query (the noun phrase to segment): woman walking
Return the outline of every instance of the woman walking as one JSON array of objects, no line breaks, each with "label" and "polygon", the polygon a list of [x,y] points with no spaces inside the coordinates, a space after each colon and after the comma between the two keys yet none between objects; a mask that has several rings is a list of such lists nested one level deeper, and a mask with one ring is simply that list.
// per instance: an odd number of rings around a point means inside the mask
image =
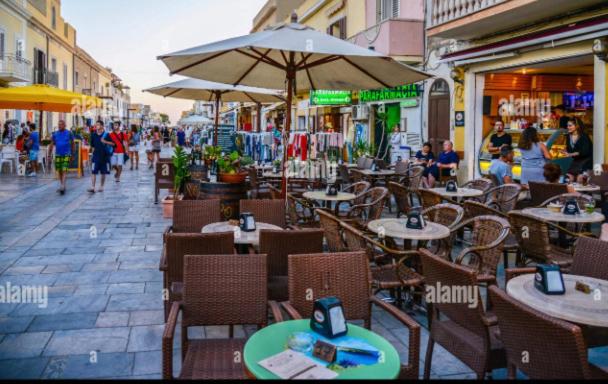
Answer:
[{"label": "woman walking", "polygon": [[139,162],[139,154],[141,139],[141,135],[137,126],[133,124],[131,127],[131,131],[129,134],[128,138],[130,162],[130,170],[134,170],[134,163],[135,165],[135,169],[138,170]]},{"label": "woman walking", "polygon": [[547,160],[551,160],[552,157],[544,143],[540,142],[537,132],[535,128],[530,127],[525,129],[521,135],[518,145],[518,147],[521,153],[521,179],[520,181],[522,185],[528,185],[529,181],[538,182],[545,182],[544,171],[544,166]]},{"label": "woman walking", "polygon": [[[155,157],[156,158],[156,162],[160,161],[160,155],[162,147],[162,140],[160,131],[158,126],[155,126],[153,131],[152,134],[151,142],[152,144],[152,148],[153,158]],[[154,165],[154,160],[150,163],[149,169],[152,169]]]}]

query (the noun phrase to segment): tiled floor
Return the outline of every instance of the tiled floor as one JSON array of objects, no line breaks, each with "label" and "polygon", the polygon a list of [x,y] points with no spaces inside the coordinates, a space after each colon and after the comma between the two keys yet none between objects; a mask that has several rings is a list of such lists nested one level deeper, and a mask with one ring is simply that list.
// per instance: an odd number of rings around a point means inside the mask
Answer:
[{"label": "tiled floor", "polygon": [[[127,170],[120,185],[110,179],[104,194],[87,194],[88,179],[70,179],[67,195],[59,196],[55,191],[57,186],[50,177],[34,179],[0,176],[0,285],[42,285],[48,287],[49,302],[45,309],[32,304],[0,303],[0,379],[30,378],[79,379],[106,378],[159,379],[161,370],[161,337],[163,330],[161,283],[162,276],[158,270],[162,232],[169,222],[162,218],[161,207],[153,204],[153,174],[146,169],[131,172]],[[374,310],[372,329],[392,342],[403,359],[407,359],[408,332],[386,312]],[[434,378],[474,378],[470,370],[441,347],[436,346],[433,358],[432,373]],[[227,334],[227,328],[190,329],[192,337],[220,337]],[[608,348],[591,350],[591,358],[603,367],[608,367]],[[420,362],[422,374],[429,332],[423,329]],[[237,328],[235,335],[250,334],[255,330]],[[426,325],[425,317],[418,312],[415,319]],[[506,377],[503,371],[496,371],[494,377]],[[177,352],[174,365],[179,368]]]}]

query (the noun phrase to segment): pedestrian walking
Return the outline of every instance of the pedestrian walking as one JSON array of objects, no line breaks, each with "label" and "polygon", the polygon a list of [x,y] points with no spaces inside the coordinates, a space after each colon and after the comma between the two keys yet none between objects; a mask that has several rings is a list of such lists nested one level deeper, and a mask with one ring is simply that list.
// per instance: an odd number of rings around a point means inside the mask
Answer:
[{"label": "pedestrian walking", "polygon": [[60,183],[60,188],[56,191],[62,195],[65,195],[67,173],[72,155],[73,152],[74,140],[72,133],[66,129],[66,122],[60,119],[58,126],[58,131],[53,132],[51,143],[48,149],[52,152],[55,148],[55,169],[58,174]]},{"label": "pedestrian walking", "polygon": [[177,133],[176,132],[177,141],[177,145],[182,146],[180,147],[185,147],[186,143],[186,133],[183,128],[184,127],[179,127]]},{"label": "pedestrian walking", "polygon": [[113,153],[111,159],[111,164],[112,168],[116,170],[115,176],[115,180],[118,184],[120,182],[120,178],[125,161],[125,156],[127,152],[128,144],[127,135],[121,132],[121,122],[114,122],[113,127],[113,131],[108,135],[111,140],[113,149]]},{"label": "pedestrian walking", "polygon": [[[160,155],[162,147],[161,134],[158,126],[155,126],[153,131],[152,134],[152,141],[151,139],[152,146],[153,160],[155,156],[157,162],[160,161]],[[149,168],[152,169],[154,165],[154,159],[151,164],[150,162]]]},{"label": "pedestrian walking", "polygon": [[29,161],[32,168],[32,172],[27,176],[33,177],[37,176],[38,164],[38,159],[40,147],[39,146],[40,142],[39,138],[39,134],[36,130],[36,127],[33,123],[30,128],[31,132],[29,136],[28,142],[29,154]]},{"label": "pedestrian walking", "polygon": [[93,132],[91,133],[90,140],[91,144],[90,146],[92,153],[92,177],[91,179],[92,185],[88,192],[95,193],[96,181],[97,175],[101,175],[101,179],[100,181],[101,185],[98,191],[103,193],[106,175],[110,174],[111,151],[108,149],[112,147],[113,143],[109,138],[104,129],[104,125],[102,121],[98,121]]},{"label": "pedestrian walking", "polygon": [[138,126],[133,124],[131,126],[131,130],[128,137],[129,141],[130,170],[133,170],[135,164],[135,169],[138,170],[139,162],[139,154],[141,139],[141,135],[139,131]]}]

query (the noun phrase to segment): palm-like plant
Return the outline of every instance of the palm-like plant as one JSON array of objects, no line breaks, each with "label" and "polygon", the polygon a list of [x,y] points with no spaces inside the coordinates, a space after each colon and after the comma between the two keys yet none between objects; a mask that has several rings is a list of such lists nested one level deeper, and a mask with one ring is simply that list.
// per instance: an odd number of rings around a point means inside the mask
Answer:
[{"label": "palm-like plant", "polygon": [[190,177],[190,172],[189,168],[190,158],[189,154],[180,146],[176,146],[172,160],[174,167],[174,199],[177,200],[181,191],[182,191],[183,187]]}]

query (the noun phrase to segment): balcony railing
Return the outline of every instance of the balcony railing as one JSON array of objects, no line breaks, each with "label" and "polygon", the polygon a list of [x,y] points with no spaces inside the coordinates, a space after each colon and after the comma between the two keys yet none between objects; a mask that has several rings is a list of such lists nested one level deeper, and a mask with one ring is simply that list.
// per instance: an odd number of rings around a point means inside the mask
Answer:
[{"label": "balcony railing", "polygon": [[17,55],[6,54],[0,57],[0,80],[8,82],[31,82],[32,77],[31,70],[31,62]]},{"label": "balcony railing", "polygon": [[432,27],[440,25],[475,13],[501,3],[503,3],[510,0],[431,0],[431,10],[430,14],[431,18],[430,23]]}]

